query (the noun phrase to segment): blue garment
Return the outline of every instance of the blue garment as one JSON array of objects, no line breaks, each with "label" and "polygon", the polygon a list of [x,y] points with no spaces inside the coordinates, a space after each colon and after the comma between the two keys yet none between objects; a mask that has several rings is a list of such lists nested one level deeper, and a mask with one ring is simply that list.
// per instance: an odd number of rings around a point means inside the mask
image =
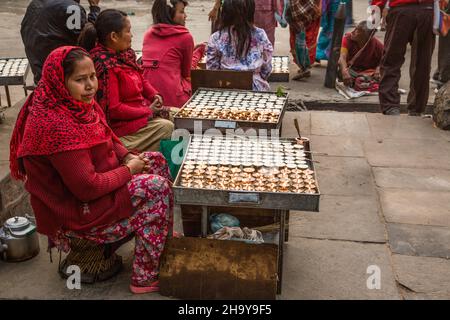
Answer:
[{"label": "blue garment", "polygon": [[301,66],[303,72],[304,71],[309,70],[311,66],[308,47],[306,41],[306,33],[305,31],[301,31],[295,35],[295,50],[296,60],[299,66]]},{"label": "blue garment", "polygon": [[330,56],[332,41],[333,32],[334,28],[335,16],[341,2],[346,2],[339,0],[323,0],[322,5],[321,30],[318,41],[317,45],[316,60],[328,60]]}]

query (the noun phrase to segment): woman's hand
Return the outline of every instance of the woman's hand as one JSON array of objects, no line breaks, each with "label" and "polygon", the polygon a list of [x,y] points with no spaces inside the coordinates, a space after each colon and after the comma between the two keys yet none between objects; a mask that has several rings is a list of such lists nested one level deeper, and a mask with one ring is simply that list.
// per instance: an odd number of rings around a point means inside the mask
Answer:
[{"label": "woman's hand", "polygon": [[88,0],[90,6],[98,6],[100,2],[100,0]]},{"label": "woman's hand", "polygon": [[380,71],[380,67],[377,67],[373,75],[373,78],[378,81],[381,79]]},{"label": "woman's hand", "polygon": [[150,104],[150,108],[153,112],[155,117],[156,116],[157,116],[162,109],[162,105],[159,100],[155,98],[151,105]]},{"label": "woman's hand", "polygon": [[343,81],[346,86],[350,86],[351,85],[353,81],[352,82],[352,78],[349,71],[347,70],[349,69],[344,69],[342,73],[342,75]]},{"label": "woman's hand", "polygon": [[150,161],[150,159],[145,156],[145,153],[141,153],[141,154],[138,155],[140,156],[136,156],[141,160],[144,161],[145,165],[144,164],[143,172],[149,172],[151,166]]},{"label": "woman's hand", "polygon": [[123,159],[123,164],[127,164],[128,162],[129,161],[134,158],[138,158],[139,160],[139,156],[131,153],[128,153]]},{"label": "woman's hand", "polygon": [[144,169],[146,165],[146,162],[139,157],[137,158],[133,158],[129,160],[126,164],[126,165],[129,169],[131,174],[133,175],[141,173]]},{"label": "woman's hand", "polygon": [[205,50],[208,43],[206,42],[201,43],[196,45],[195,44],[194,51],[198,49],[199,48],[203,48],[201,49]]},{"label": "woman's hand", "polygon": [[155,95],[153,102],[157,101],[157,104],[160,106],[164,105],[163,104],[163,100],[162,96],[158,95]]}]

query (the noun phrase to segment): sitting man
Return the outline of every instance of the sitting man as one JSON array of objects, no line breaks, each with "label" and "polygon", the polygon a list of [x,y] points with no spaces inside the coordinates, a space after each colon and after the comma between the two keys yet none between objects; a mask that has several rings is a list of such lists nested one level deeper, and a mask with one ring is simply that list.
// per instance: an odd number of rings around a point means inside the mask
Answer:
[{"label": "sitting man", "polygon": [[366,21],[361,21],[352,32],[345,34],[343,38],[339,63],[339,75],[346,86],[352,87],[358,91],[378,91],[378,83],[380,79],[380,64],[383,53],[384,45],[374,36],[377,29],[369,29]]},{"label": "sitting man", "polygon": [[80,0],[32,0],[28,6],[24,17],[21,24],[21,34],[25,49],[26,55],[29,61],[34,77],[34,83],[37,84],[41,78],[42,68],[47,56],[55,49],[61,46],[73,46],[77,45],[79,37],[87,21],[94,22],[100,11],[99,4],[101,0],[88,0],[90,11],[87,16],[85,10],[80,4]]}]

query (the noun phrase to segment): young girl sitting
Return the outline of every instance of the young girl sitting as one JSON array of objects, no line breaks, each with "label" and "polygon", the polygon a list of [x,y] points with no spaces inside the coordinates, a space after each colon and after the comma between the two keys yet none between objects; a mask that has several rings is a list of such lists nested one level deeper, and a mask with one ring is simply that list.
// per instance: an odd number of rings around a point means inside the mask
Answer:
[{"label": "young girl sitting", "polygon": [[255,4],[254,0],[224,0],[222,7],[220,19],[220,30],[211,35],[207,49],[207,69],[216,70],[224,69],[227,70],[244,71],[253,70],[253,90],[260,91],[267,91],[271,89],[267,80],[272,70],[271,60],[272,60],[273,47],[268,38],[264,30],[254,26],[253,21],[255,10]]}]

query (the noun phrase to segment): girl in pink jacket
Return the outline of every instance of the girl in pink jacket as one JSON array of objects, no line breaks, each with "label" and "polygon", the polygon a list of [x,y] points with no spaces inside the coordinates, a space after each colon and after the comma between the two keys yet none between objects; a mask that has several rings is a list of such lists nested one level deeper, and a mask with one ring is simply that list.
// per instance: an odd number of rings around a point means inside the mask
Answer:
[{"label": "girl in pink jacket", "polygon": [[170,0],[170,5],[168,5],[166,0],[155,0],[152,11],[154,25],[145,33],[143,44],[143,55],[142,59],[144,70],[144,76],[161,95],[166,106],[175,107],[182,107],[192,94],[190,75],[191,68],[196,68],[198,63],[204,55],[205,48],[204,44],[194,47],[193,37],[185,26],[186,17],[185,8],[188,3],[184,0]]}]

